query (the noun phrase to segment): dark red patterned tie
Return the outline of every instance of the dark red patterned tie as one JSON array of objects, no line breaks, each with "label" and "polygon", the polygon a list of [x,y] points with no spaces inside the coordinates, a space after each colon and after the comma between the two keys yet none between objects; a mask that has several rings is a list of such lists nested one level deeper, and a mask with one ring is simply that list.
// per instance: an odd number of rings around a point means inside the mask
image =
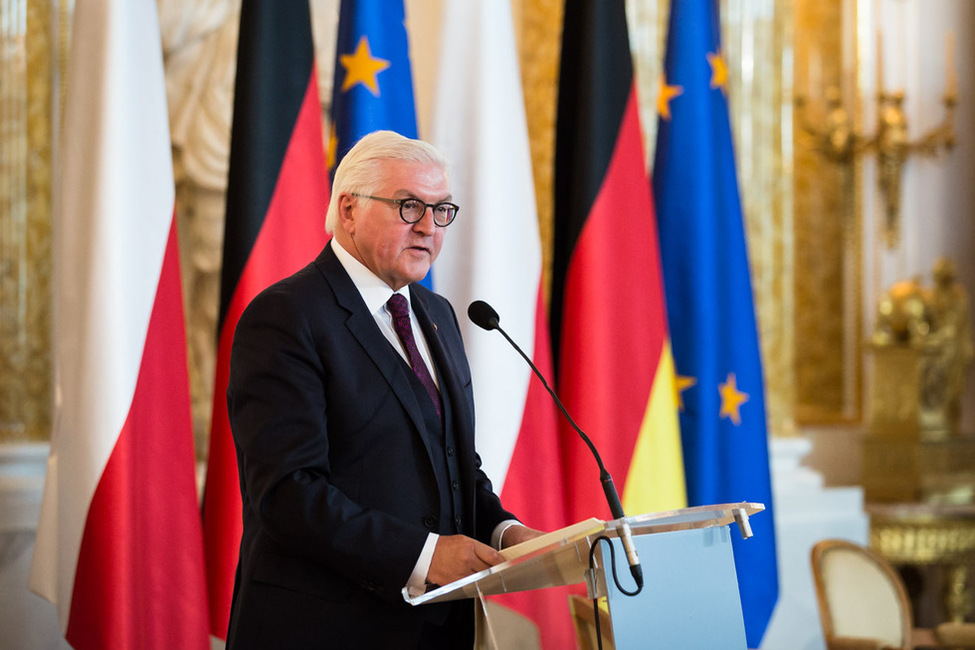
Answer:
[{"label": "dark red patterned tie", "polygon": [[438,416],[441,416],[441,396],[426,364],[420,354],[413,333],[408,305],[405,297],[400,294],[396,293],[387,301],[387,307],[392,317],[394,328],[406,351],[411,365],[415,373],[431,397]]}]

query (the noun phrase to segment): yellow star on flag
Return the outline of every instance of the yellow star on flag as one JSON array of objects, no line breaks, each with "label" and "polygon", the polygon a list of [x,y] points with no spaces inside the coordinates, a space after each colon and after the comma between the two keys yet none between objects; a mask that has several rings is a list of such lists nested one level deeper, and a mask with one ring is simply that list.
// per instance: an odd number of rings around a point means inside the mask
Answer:
[{"label": "yellow star on flag", "polygon": [[696,384],[697,380],[692,377],[677,375],[675,378],[675,384],[676,402],[681,412],[685,411],[685,407],[683,399],[683,392]]},{"label": "yellow star on flag", "polygon": [[378,97],[380,93],[377,78],[378,73],[390,67],[390,61],[373,57],[369,45],[367,37],[363,35],[360,39],[354,53],[340,55],[339,59],[346,72],[341,91],[345,92],[358,83],[367,87],[374,96]]},{"label": "yellow star on flag", "polygon": [[712,75],[710,83],[711,90],[720,87],[726,94],[728,79],[728,70],[727,65],[723,56],[720,52],[716,53],[708,53],[707,58],[712,70]]},{"label": "yellow star on flag", "polygon": [[736,426],[740,424],[741,419],[739,410],[741,405],[748,401],[749,395],[741,392],[737,389],[735,373],[729,373],[727,377],[726,383],[719,384],[719,391],[721,395],[721,404],[719,417],[726,418],[730,418]]},{"label": "yellow star on flag", "polygon": [[338,139],[336,132],[335,123],[331,124],[327,142],[326,155],[326,169],[331,170],[335,167],[337,155]]},{"label": "yellow star on flag", "polygon": [[683,90],[682,86],[672,86],[667,84],[665,74],[661,72],[661,79],[657,101],[657,109],[660,116],[669,121],[671,118],[671,114],[669,104],[672,99],[682,94]]}]

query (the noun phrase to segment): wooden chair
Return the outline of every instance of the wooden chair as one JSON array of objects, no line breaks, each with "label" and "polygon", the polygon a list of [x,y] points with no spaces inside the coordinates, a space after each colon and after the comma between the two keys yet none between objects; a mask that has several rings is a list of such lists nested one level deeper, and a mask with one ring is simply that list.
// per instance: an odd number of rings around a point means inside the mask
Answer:
[{"label": "wooden chair", "polygon": [[[581,595],[571,593],[568,598],[570,611],[575,629],[577,642],[579,650],[598,650],[596,635],[595,619],[592,600]],[[599,611],[600,631],[603,642],[603,650],[613,650],[615,646],[612,630],[612,625],[609,613],[604,607],[600,607]]]},{"label": "wooden chair", "polygon": [[916,647],[975,648],[975,623],[943,623],[933,630],[913,627],[911,607],[902,578],[884,558],[867,548],[844,540],[823,540],[814,545],[811,554],[812,569],[825,642],[828,650],[911,650]]}]

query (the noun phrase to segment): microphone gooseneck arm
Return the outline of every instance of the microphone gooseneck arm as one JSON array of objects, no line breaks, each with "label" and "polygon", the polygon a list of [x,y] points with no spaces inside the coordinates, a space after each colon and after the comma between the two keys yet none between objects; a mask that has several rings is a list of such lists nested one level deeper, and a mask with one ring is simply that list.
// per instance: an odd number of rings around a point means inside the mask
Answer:
[{"label": "microphone gooseneck arm", "polygon": [[606,468],[598,451],[589,437],[574,421],[555,392],[549,385],[545,378],[532,361],[512,338],[501,328],[496,311],[486,302],[478,300],[469,304],[468,315],[473,323],[486,330],[497,330],[526,362],[560,410],[566,419],[590,450],[599,468],[599,478],[613,518],[619,521],[618,532],[627,557],[631,573],[639,589],[643,586],[643,573],[632,538],[630,526],[625,520],[625,514],[616,488],[612,476]]},{"label": "microphone gooseneck arm", "polygon": [[611,475],[605,466],[598,451],[586,433],[575,423],[554,391],[532,361],[500,326],[496,324],[495,329],[507,340],[528,364],[552,398],[566,419],[588,447],[595,459],[599,468],[601,481],[614,519],[624,517],[623,509]]}]

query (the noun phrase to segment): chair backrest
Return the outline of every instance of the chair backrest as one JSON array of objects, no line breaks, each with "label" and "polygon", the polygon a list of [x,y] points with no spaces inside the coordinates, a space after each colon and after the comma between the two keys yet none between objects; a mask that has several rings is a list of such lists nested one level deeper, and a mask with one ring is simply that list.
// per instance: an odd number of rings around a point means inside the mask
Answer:
[{"label": "chair backrest", "polygon": [[909,601],[902,580],[887,561],[869,549],[844,540],[823,540],[814,545],[811,554],[811,562],[824,636],[828,647],[832,638],[839,637],[871,638],[882,641],[884,645],[893,648],[910,648],[911,631],[913,624]]},{"label": "chair backrest", "polygon": [[[597,650],[598,646],[595,623],[595,615],[592,604],[592,600],[577,594],[569,594],[569,606],[576,634],[578,650]],[[608,612],[601,606],[599,610],[600,635],[603,641],[603,650],[612,650],[615,646],[612,631],[612,623]]]}]

